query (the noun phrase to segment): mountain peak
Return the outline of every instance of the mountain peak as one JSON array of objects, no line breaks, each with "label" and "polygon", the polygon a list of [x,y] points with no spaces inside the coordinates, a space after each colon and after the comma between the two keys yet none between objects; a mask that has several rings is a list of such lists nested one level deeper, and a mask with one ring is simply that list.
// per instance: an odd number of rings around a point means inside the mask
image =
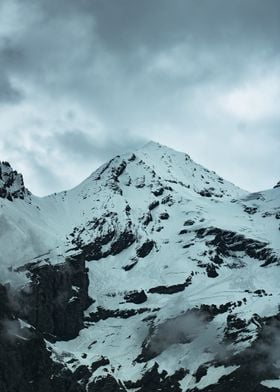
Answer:
[{"label": "mountain peak", "polygon": [[156,152],[174,154],[181,154],[188,155],[184,153],[179,151],[160,143],[151,140],[143,146],[138,149],[137,151],[152,152]]},{"label": "mountain peak", "polygon": [[248,192],[225,180],[214,172],[209,170],[192,160],[188,154],[173,149],[156,142],[151,141],[133,152],[122,155],[118,155],[92,173],[88,178],[75,188],[81,190],[82,197],[87,197],[93,192],[93,188],[100,186],[102,182],[102,189],[110,189],[109,195],[112,195],[111,191],[121,195],[125,198],[126,193],[136,189],[142,189],[143,192],[154,192],[156,188],[166,189],[165,194],[172,187],[173,191],[181,196],[184,194],[188,197],[195,197],[199,196],[217,199],[227,199],[238,198],[247,195]]},{"label": "mountain peak", "polygon": [[24,183],[23,176],[11,167],[8,161],[0,161],[0,198],[4,198],[11,201],[18,198],[20,199],[24,199],[24,197],[31,193],[25,188]]},{"label": "mountain peak", "polygon": [[143,146],[139,148],[140,150],[143,149],[158,148],[168,148],[168,147],[152,140],[151,140],[148,142]]}]

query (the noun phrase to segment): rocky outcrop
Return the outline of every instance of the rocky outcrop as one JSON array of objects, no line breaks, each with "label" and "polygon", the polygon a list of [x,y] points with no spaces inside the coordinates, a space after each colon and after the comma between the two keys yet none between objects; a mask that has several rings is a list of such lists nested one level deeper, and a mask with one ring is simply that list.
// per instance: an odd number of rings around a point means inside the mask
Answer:
[{"label": "rocky outcrop", "polygon": [[146,240],[136,251],[136,255],[141,258],[143,258],[147,256],[152,250],[155,244],[155,242],[151,240]]},{"label": "rocky outcrop", "polygon": [[106,358],[102,356],[98,359],[99,360],[93,362],[91,366],[91,372],[93,373],[98,369],[101,367],[106,366],[110,364],[110,361]]},{"label": "rocky outcrop", "polygon": [[126,390],[115,378],[110,375],[107,375],[109,376],[99,378],[90,383],[87,390],[89,392],[125,392]]},{"label": "rocky outcrop", "polygon": [[11,201],[18,198],[23,199],[31,193],[25,188],[23,178],[21,174],[14,170],[12,168],[8,162],[0,162],[0,198],[5,198]]},{"label": "rocky outcrop", "polygon": [[88,295],[88,289],[89,281],[83,257],[80,256],[76,258],[68,258],[64,263],[55,265],[49,264],[43,265],[27,266],[31,277],[31,281],[30,290],[22,292],[19,300],[21,304],[19,311],[19,316],[27,321],[39,331],[49,337],[55,340],[69,340],[75,338],[83,327],[84,310],[90,305],[92,301]]},{"label": "rocky outcrop", "polygon": [[135,382],[125,382],[125,387],[126,385],[127,390],[136,390],[140,392],[148,392],[155,391],[168,392],[172,391],[177,392],[182,392],[179,382],[185,377],[188,372],[188,369],[180,369],[172,375],[168,375],[167,371],[159,371],[159,366],[156,362],[152,368],[147,371],[141,379]]},{"label": "rocky outcrop", "polygon": [[11,319],[13,314],[13,312],[12,308],[10,304],[9,296],[8,292],[9,286],[4,286],[0,284],[0,320],[9,319]]},{"label": "rocky outcrop", "polygon": [[140,304],[141,304],[147,301],[147,296],[144,290],[140,290],[142,291],[134,291],[127,293],[124,297],[125,301],[129,303]]},{"label": "rocky outcrop", "polygon": [[148,207],[150,211],[154,210],[155,208],[159,206],[159,201],[157,200],[155,200],[151,202]]},{"label": "rocky outcrop", "polygon": [[105,320],[109,318],[119,318],[126,319],[145,312],[151,311],[151,309],[149,308],[127,309],[123,310],[115,309],[106,309],[102,307],[97,307],[97,311],[95,312],[90,312],[88,316],[85,319],[86,321],[91,322],[97,323],[101,320]]},{"label": "rocky outcrop", "polygon": [[136,238],[135,239],[135,234],[131,231],[130,230],[126,230],[118,236],[118,238],[113,242],[111,246],[110,253],[108,254],[116,255],[123,251],[125,249],[126,249],[135,242]]},{"label": "rocky outcrop", "polygon": [[[277,256],[272,249],[269,248],[267,243],[251,238],[247,238],[243,235],[235,232],[214,227],[208,228],[202,228],[195,231],[196,235],[199,239],[213,236],[214,238],[205,242],[207,246],[215,249],[215,254],[211,254],[211,260],[216,262],[215,256],[222,257],[234,256],[236,252],[244,252],[248,256],[252,258],[256,259],[262,262],[262,266],[266,266],[273,263],[279,263],[280,260]],[[183,234],[189,233],[186,229]],[[222,260],[219,258],[220,262]]]},{"label": "rocky outcrop", "polygon": [[71,243],[75,246],[73,249],[81,252],[86,261],[96,260],[100,260],[101,258],[105,258],[110,255],[117,255],[130,246],[136,241],[136,237],[131,228],[131,221],[129,221],[122,231],[117,229],[119,222],[115,215],[111,216],[110,215],[87,222],[88,229],[99,232],[93,239],[84,241],[82,238],[85,230],[83,227],[79,229],[75,228],[71,235],[72,238]]},{"label": "rocky outcrop", "polygon": [[166,294],[168,295],[177,293],[185,290],[185,288],[189,286],[192,282],[192,276],[189,276],[184,283],[175,284],[175,285],[166,286],[162,285],[154,287],[149,289],[149,293]]}]

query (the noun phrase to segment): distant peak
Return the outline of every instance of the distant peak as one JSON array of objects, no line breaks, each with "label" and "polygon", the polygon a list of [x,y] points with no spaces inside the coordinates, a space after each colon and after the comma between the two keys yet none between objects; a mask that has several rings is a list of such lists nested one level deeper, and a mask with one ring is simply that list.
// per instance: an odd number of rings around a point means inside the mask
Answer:
[{"label": "distant peak", "polygon": [[23,176],[11,167],[8,161],[0,161],[0,198],[4,198],[11,201],[18,198],[21,199],[25,199],[23,198],[31,193],[25,188],[24,183]]}]

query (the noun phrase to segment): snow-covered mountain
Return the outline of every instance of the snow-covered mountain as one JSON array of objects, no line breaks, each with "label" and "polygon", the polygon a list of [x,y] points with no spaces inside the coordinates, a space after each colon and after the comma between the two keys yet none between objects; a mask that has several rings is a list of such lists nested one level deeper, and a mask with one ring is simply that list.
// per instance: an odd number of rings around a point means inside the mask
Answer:
[{"label": "snow-covered mountain", "polygon": [[[247,392],[278,391],[280,387],[280,289],[280,187],[256,193],[244,191],[193,161],[189,156],[156,143],[151,142],[135,152],[113,158],[74,189],[42,198],[32,195],[25,187],[21,176],[4,161],[0,167],[0,292],[0,333],[0,378],[0,390],[25,392],[90,391],[137,391],[141,392],[164,391],[212,392],[235,391]],[[11,368],[17,366],[18,372],[14,373]]]}]

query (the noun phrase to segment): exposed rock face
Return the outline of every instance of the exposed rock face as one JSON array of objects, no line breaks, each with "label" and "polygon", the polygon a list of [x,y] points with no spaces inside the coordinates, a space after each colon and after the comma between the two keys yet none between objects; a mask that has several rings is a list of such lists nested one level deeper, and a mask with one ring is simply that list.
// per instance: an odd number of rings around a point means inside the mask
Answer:
[{"label": "exposed rock face", "polygon": [[19,316],[26,320],[40,332],[46,334],[54,339],[65,340],[74,339],[83,327],[83,312],[92,302],[88,295],[88,289],[89,281],[85,265],[85,261],[81,256],[76,259],[67,258],[65,262],[57,265],[29,266],[32,281],[29,293],[23,292],[21,298],[21,306],[19,310]]},{"label": "exposed rock face", "polygon": [[88,385],[88,392],[124,392],[127,390],[116,380],[112,376],[108,375],[107,377],[100,378],[96,380]]},{"label": "exposed rock face", "polygon": [[154,241],[148,240],[146,240],[136,251],[137,256],[141,258],[143,258],[147,256],[152,250],[155,244]]},{"label": "exposed rock face", "polygon": [[173,375],[169,376],[166,371],[159,372],[159,367],[156,362],[153,367],[147,372],[145,374],[142,379],[135,382],[126,382],[125,385],[128,390],[137,388],[137,391],[142,392],[148,392],[155,391],[168,392],[172,391],[177,392],[181,392],[182,390],[179,383],[184,377],[188,373],[188,369],[181,369],[175,372]]},{"label": "exposed rock face", "polygon": [[11,307],[9,303],[10,302],[9,300],[8,291],[7,287],[0,284],[0,320],[4,320],[5,318],[10,319],[12,318],[12,314],[13,314]]},{"label": "exposed rock face", "polygon": [[6,198],[11,201],[17,198],[22,199],[30,193],[25,187],[22,175],[13,170],[8,162],[0,162],[0,198]]},{"label": "exposed rock face", "polygon": [[[81,251],[86,261],[87,260],[100,260],[101,258],[105,258],[110,255],[116,255],[129,247],[135,242],[136,238],[131,228],[131,221],[128,220],[127,224],[123,230],[118,227],[119,221],[115,214],[108,213],[107,216],[87,222],[90,229],[98,231],[98,235],[93,239],[85,243],[82,237],[85,230],[84,227],[79,228],[75,228],[71,235],[74,238],[70,241],[75,247],[74,249]],[[127,205],[126,210],[127,212]]]},{"label": "exposed rock face", "polygon": [[[248,238],[240,234],[227,230],[223,230],[219,228],[202,228],[196,231],[197,238],[205,238],[213,236],[215,237],[206,242],[207,246],[215,248],[215,254],[211,256],[212,261],[218,265],[222,263],[221,256],[226,257],[233,255],[238,252],[243,252],[248,256],[263,262],[261,266],[266,266],[273,263],[279,263],[280,259],[273,250],[268,247],[268,244],[254,239]],[[208,269],[211,274],[213,273],[213,267]],[[216,276],[216,272],[214,272],[214,277]]]},{"label": "exposed rock face", "polygon": [[113,255],[116,255],[120,253],[122,251],[127,248],[132,244],[133,244],[135,240],[135,236],[132,231],[125,231],[112,243],[111,248],[111,252],[109,252]]},{"label": "exposed rock face", "polygon": [[189,276],[184,283],[181,283],[169,286],[160,285],[160,286],[153,287],[149,289],[149,293],[166,294],[174,294],[185,290],[185,288],[189,286],[191,284],[192,280],[192,276]]},{"label": "exposed rock face", "polygon": [[102,356],[101,358],[100,358],[96,361],[92,363],[91,368],[92,373],[93,373],[98,369],[101,367],[105,366],[110,364],[110,361],[106,358]]},{"label": "exposed rock face", "polygon": [[34,333],[29,337],[12,337],[12,339],[6,336],[0,336],[0,390],[7,392],[17,391],[24,392],[52,392],[56,391],[65,392],[82,392],[81,386],[75,381],[71,371],[67,371],[64,367],[53,362],[50,357],[50,353],[48,352],[43,339],[38,333]]},{"label": "exposed rock face", "polygon": [[24,392],[53,392],[57,391],[64,392],[83,392],[82,388],[75,380],[71,371],[67,370],[64,366],[55,362],[51,358],[51,353],[47,348],[42,334],[37,330],[31,327],[25,326],[22,323],[17,317],[13,304],[10,303],[7,288],[0,285],[0,384],[0,390],[4,392],[13,392],[17,391]]},{"label": "exposed rock face", "polygon": [[125,295],[124,298],[126,302],[129,302],[137,304],[141,304],[147,301],[147,296],[143,289],[140,292],[136,291],[130,292]]},{"label": "exposed rock face", "polygon": [[101,320],[106,320],[109,318],[119,318],[126,319],[135,316],[135,315],[150,311],[152,309],[146,308],[130,309],[120,310],[116,310],[106,309],[101,307],[97,307],[97,311],[95,312],[90,312],[88,318],[87,316],[86,321],[88,321],[96,323],[100,321]]}]

